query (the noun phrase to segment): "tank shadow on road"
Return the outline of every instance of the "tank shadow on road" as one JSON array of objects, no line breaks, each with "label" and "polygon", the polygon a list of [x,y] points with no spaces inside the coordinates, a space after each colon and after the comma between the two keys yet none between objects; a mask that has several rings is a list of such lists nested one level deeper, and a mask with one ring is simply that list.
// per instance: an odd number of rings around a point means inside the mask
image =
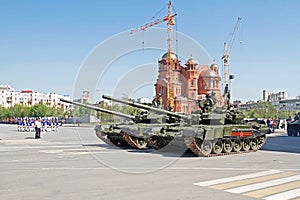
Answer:
[{"label": "tank shadow on road", "polygon": [[291,153],[300,153],[300,137],[281,136],[275,136],[273,137],[268,137],[266,142],[264,146],[263,145],[262,150],[273,151]]},{"label": "tank shadow on road", "polygon": [[181,148],[177,149],[166,148],[158,150],[153,149],[149,148],[143,149],[136,149],[130,146],[113,146],[106,144],[84,144],[81,146],[86,147],[99,147],[109,149],[125,150],[130,153],[137,153],[137,154],[141,153],[142,154],[146,153],[159,154],[166,157],[195,157],[195,155],[190,151],[186,148],[185,149]]},{"label": "tank shadow on road", "polygon": [[[149,148],[145,149],[136,149],[132,147],[128,146],[112,146],[108,144],[85,144],[81,146],[88,147],[99,147],[109,149],[115,149],[126,150],[127,152],[140,154],[138,153],[143,153],[159,154],[165,157],[180,157],[184,158],[195,157],[195,155],[188,149],[181,146],[176,148],[169,147],[158,150],[153,149]],[[264,146],[262,147],[260,151],[272,151],[277,152],[296,153],[300,153],[300,137],[277,136],[276,136],[272,136],[268,137],[266,142]]]}]

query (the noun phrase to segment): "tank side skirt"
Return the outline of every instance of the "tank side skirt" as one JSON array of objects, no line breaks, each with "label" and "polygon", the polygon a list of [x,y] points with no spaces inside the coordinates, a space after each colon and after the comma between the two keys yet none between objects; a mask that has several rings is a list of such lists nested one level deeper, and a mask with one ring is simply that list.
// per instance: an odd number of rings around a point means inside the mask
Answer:
[{"label": "tank side skirt", "polygon": [[[208,132],[206,129],[203,138],[205,139],[186,137],[184,140],[186,145],[195,155],[205,157],[210,157],[227,155],[238,154],[243,153],[254,152],[260,149],[264,145],[266,138],[264,131],[257,130],[241,129],[233,128],[230,132],[229,127],[223,133],[223,138],[217,137],[214,137],[219,135],[215,134],[214,128],[210,127],[211,128]],[[213,146],[211,153],[207,153],[207,151],[203,152],[201,148],[203,143],[209,141]],[[231,148],[231,145],[233,145],[237,142],[240,142],[241,148],[235,151],[233,150],[236,148]],[[227,148],[224,150],[225,144]],[[222,144],[219,142],[222,141]],[[209,136],[206,135],[209,134]]]}]

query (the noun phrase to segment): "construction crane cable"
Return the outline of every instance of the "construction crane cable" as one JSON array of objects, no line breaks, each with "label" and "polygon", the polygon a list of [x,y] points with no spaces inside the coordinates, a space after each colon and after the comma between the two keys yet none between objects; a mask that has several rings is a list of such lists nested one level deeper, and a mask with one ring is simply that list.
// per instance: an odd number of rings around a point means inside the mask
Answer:
[{"label": "construction crane cable", "polygon": [[[172,26],[176,25],[175,24],[175,20],[174,19],[177,14],[172,12],[172,4],[171,0],[169,0],[168,5],[168,12],[166,16],[162,18],[158,19],[155,20],[137,28],[130,31],[130,34],[132,34],[139,31],[144,31],[148,28],[161,23],[166,22],[167,22],[167,31],[168,35],[167,39],[168,49],[167,55],[168,59],[169,70],[168,74],[169,80],[169,86],[167,99],[169,103],[169,107],[174,108],[174,96],[173,85],[172,81],[173,73],[172,66],[174,63],[172,59],[171,53],[173,53],[172,50],[172,35],[173,37],[172,30]],[[177,45],[177,40],[176,43]]]},{"label": "construction crane cable", "polygon": [[[177,28],[178,30],[178,22],[176,17],[175,20],[175,38],[176,42],[175,40],[176,44],[176,48],[175,46],[176,50],[174,51],[176,51],[176,55],[178,55],[178,33]],[[173,7],[174,11],[175,11],[175,10]]]},{"label": "construction crane cable", "polygon": [[233,45],[234,39],[235,41],[236,34],[238,30],[240,23],[240,22],[242,18],[240,17],[238,17],[238,19],[231,36],[229,43],[224,42],[224,50],[222,58],[223,59],[224,73],[225,86],[224,91],[224,97],[225,105],[228,109],[230,106],[230,91],[229,86],[230,88],[229,81],[231,79],[229,73],[229,57],[231,49]]},{"label": "construction crane cable", "polygon": [[154,19],[161,13],[162,13],[163,10],[165,10],[165,6],[164,6],[151,18]]}]

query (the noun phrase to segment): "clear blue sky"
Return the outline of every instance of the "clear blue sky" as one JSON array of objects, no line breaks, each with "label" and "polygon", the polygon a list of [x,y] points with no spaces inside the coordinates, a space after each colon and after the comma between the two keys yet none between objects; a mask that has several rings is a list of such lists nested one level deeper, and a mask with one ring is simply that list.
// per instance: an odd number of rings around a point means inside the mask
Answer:
[{"label": "clear blue sky", "polygon": [[[91,51],[100,43],[115,34],[132,29],[151,21],[151,17],[167,5],[167,0],[128,0],[124,1],[74,0],[54,0],[50,1],[30,0],[8,1],[1,1],[0,12],[0,84],[9,84],[18,90],[25,89],[31,89],[42,92],[55,92],[61,94],[72,94],[74,82],[82,64]],[[261,98],[263,89],[273,92],[287,91],[289,99],[300,95],[300,86],[299,82],[300,70],[300,18],[299,10],[300,1],[296,0],[191,0],[174,0],[173,4],[177,15],[177,30],[187,35],[203,46],[212,58],[221,66],[221,59],[223,48],[223,42],[228,39],[239,16],[243,18],[242,22],[230,55],[230,73],[235,75],[232,85],[233,99],[250,100],[257,100]],[[165,15],[166,9],[158,15],[161,17]],[[158,57],[153,57],[153,63],[157,62]],[[106,84],[100,86],[105,92]],[[156,27],[165,27],[164,23]],[[238,42],[243,39],[243,43]]]}]

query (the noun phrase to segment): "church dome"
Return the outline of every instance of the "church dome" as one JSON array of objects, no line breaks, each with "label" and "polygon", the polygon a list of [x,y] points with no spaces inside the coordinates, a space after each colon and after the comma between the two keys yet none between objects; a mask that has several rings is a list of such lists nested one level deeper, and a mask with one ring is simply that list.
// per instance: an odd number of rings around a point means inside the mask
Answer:
[{"label": "church dome", "polygon": [[192,58],[189,58],[186,63],[187,64],[197,64],[197,61]]},{"label": "church dome", "polygon": [[178,58],[176,54],[172,52],[168,53],[170,52],[166,52],[162,57],[161,60],[167,60],[171,58],[173,60],[178,60]]},{"label": "church dome", "polygon": [[210,67],[211,69],[215,67],[217,67],[219,66],[215,63],[211,64]]},{"label": "church dome", "polygon": [[204,71],[200,74],[204,77],[212,77],[210,78],[221,77],[213,70],[209,69]]}]

